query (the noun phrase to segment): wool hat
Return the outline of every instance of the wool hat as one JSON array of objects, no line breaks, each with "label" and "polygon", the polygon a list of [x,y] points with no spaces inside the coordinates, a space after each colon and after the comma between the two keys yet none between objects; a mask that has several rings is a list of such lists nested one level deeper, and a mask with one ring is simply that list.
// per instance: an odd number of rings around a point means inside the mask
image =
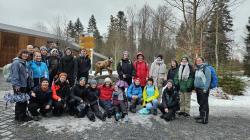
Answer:
[{"label": "wool hat", "polygon": [[85,77],[81,77],[79,80],[79,82],[83,80],[86,82],[86,78]]},{"label": "wool hat", "polygon": [[62,75],[63,76],[67,77],[67,74],[63,72],[59,74],[59,79]]},{"label": "wool hat", "polygon": [[48,51],[47,47],[45,46],[41,46],[40,49],[40,51]]},{"label": "wool hat", "polygon": [[97,81],[95,79],[91,79],[93,80],[90,80],[89,84],[92,85],[94,84],[97,85]]},{"label": "wool hat", "polygon": [[105,77],[104,83],[110,82],[111,84],[112,82],[112,81],[108,76],[106,79]]}]

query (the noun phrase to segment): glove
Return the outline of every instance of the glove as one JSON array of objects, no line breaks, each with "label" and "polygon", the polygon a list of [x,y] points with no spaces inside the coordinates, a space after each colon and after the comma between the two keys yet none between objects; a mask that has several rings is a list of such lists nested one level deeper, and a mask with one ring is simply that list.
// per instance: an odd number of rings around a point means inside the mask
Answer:
[{"label": "glove", "polygon": [[206,91],[204,88],[203,93],[207,93],[207,89]]}]

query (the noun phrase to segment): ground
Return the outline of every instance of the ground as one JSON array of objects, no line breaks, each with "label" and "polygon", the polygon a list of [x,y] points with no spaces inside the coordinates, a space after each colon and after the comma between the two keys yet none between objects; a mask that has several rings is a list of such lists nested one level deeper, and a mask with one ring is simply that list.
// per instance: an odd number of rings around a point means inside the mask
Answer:
[{"label": "ground", "polygon": [[[110,119],[105,122],[98,120],[93,123],[86,118],[81,118],[81,119],[66,115],[58,118],[58,117],[43,118],[41,121],[37,122],[32,121],[27,123],[18,123],[13,120],[14,114],[13,105],[8,105],[7,109],[2,98],[5,93],[9,92],[11,88],[9,84],[4,82],[2,76],[0,76],[0,120],[0,139],[33,140],[35,139],[40,140],[54,139],[52,140],[66,140],[70,139],[77,140],[83,139],[94,140],[98,139],[107,140],[117,139],[121,140],[146,139],[169,140],[167,139],[176,140],[225,140],[223,139],[232,140],[250,140],[250,87],[247,88],[244,96],[234,96],[232,100],[223,100],[210,96],[209,102],[210,104],[210,113],[209,124],[203,125],[195,123],[193,116],[197,115],[198,111],[198,107],[195,94],[192,95],[191,117],[187,119],[178,117],[177,119],[171,122],[166,122],[158,117],[161,115],[155,116],[146,116],[135,114],[129,114],[129,123],[121,122],[117,123],[112,119]],[[245,82],[249,82],[247,78]]]}]

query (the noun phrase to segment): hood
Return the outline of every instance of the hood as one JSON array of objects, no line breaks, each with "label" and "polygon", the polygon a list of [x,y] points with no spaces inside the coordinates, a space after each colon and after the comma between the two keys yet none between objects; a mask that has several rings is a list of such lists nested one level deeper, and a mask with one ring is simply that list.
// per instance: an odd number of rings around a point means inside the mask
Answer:
[{"label": "hood", "polygon": [[16,58],[12,59],[13,62],[19,62],[24,63],[26,62],[18,57],[14,57]]}]

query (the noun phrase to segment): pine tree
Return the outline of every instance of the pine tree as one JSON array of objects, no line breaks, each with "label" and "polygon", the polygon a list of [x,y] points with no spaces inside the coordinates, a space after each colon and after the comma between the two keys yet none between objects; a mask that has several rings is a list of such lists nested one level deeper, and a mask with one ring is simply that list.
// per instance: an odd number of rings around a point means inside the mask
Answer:
[{"label": "pine tree", "polygon": [[79,38],[82,33],[83,33],[84,29],[84,28],[79,18],[78,17],[74,25],[75,32],[76,34],[75,39],[76,43],[79,43]]},{"label": "pine tree", "polygon": [[75,38],[76,33],[74,27],[73,22],[72,24],[72,20],[70,20],[67,26],[67,33],[69,37],[74,38]]},{"label": "pine tree", "polygon": [[232,32],[232,28],[233,24],[232,22],[232,18],[230,14],[229,7],[228,9],[229,0],[217,0],[216,3],[217,8],[213,11],[211,16],[207,31],[208,35],[207,36],[207,46],[205,49],[205,54],[208,59],[210,63],[215,64],[216,62],[215,50],[216,38],[217,35],[218,39],[217,37],[218,41],[218,56],[220,67],[221,65],[222,64],[226,64],[227,60],[228,62],[228,58],[230,51],[230,46],[229,44],[232,40],[229,38],[227,36],[229,32]]},{"label": "pine tree", "polygon": [[245,41],[247,53],[244,58],[244,71],[245,75],[250,76],[250,16],[248,20],[248,25],[246,25],[247,33],[247,38],[246,36]]}]

